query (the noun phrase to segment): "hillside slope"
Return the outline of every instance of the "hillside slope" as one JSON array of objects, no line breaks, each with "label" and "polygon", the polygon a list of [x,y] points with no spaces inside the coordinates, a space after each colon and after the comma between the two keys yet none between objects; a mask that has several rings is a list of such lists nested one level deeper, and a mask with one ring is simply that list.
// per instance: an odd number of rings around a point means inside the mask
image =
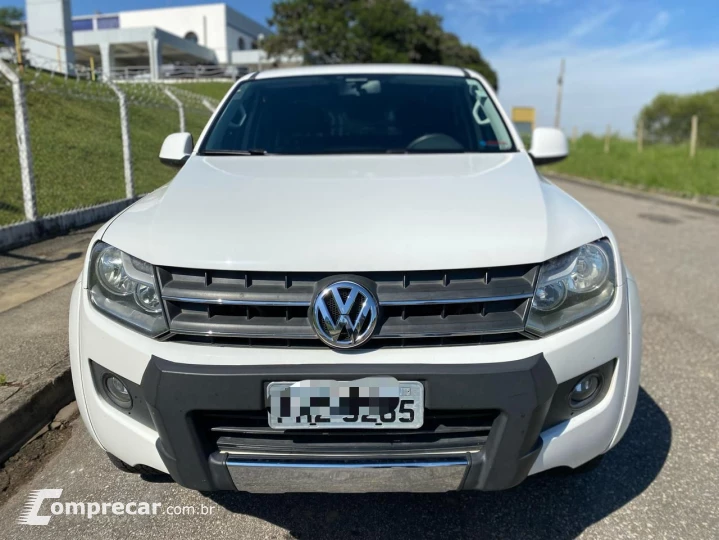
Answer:
[{"label": "hillside slope", "polygon": [[[125,193],[118,100],[105,84],[86,81],[66,81],[60,77],[44,75],[27,77],[26,90],[30,123],[30,137],[37,193],[38,214],[46,215],[123,198]],[[168,134],[179,131],[179,117],[177,109],[158,85],[123,85],[128,96],[131,144],[135,189],[137,194],[147,193],[169,181],[175,175],[175,170],[162,165],[157,157],[162,142]],[[0,83],[0,160],[0,226],[24,219],[22,193],[11,89],[9,85]],[[189,93],[204,90],[214,103],[219,90],[212,90],[218,83],[206,87],[191,85],[177,92],[185,107],[187,129],[197,138],[210,116],[210,111],[201,105],[201,97]]]}]

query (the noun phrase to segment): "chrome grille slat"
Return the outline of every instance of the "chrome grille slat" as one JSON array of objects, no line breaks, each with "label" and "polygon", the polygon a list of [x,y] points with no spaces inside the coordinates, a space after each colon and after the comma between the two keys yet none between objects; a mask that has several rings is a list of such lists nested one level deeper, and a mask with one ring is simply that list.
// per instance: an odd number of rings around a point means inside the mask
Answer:
[{"label": "chrome grille slat", "polygon": [[201,297],[182,297],[169,295],[163,295],[164,300],[198,304],[250,306],[278,306],[295,307],[302,306],[306,307],[311,304],[307,301],[298,301],[268,300],[215,298],[210,298],[206,299]]},{"label": "chrome grille slat", "polygon": [[381,313],[374,337],[366,346],[373,347],[373,341],[384,346],[414,346],[418,343],[441,345],[458,344],[463,341],[481,343],[504,340],[522,339],[527,311],[531,300],[538,271],[538,264],[502,268],[401,272],[369,272],[356,274],[251,272],[158,268],[158,277],[173,339],[191,336],[193,340],[205,337],[212,340],[222,338],[224,344],[233,339],[248,346],[268,346],[279,343],[292,344],[319,341],[308,319],[308,309],[320,281],[334,277],[359,276],[375,283]]},{"label": "chrome grille slat", "polygon": [[192,314],[182,313],[173,319],[173,332],[182,334],[199,335],[236,336],[259,338],[304,339],[317,339],[307,319],[290,319],[289,321],[283,318],[279,322],[277,318],[258,317],[249,320],[238,317],[219,316],[207,318],[199,314]]},{"label": "chrome grille slat", "polygon": [[448,297],[408,300],[396,300],[380,301],[380,305],[389,306],[416,305],[458,304],[482,303],[525,299],[532,298],[533,293],[525,293],[521,294],[513,294],[501,296],[487,297],[460,297],[452,298]]}]

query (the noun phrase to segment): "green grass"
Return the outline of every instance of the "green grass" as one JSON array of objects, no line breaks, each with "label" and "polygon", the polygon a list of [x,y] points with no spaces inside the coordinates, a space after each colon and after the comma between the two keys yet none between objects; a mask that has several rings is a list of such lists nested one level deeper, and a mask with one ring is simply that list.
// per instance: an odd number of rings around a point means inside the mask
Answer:
[{"label": "green grass", "polygon": [[184,83],[180,83],[170,86],[171,89],[174,86],[193,92],[205,95],[217,101],[221,100],[234,83],[232,82],[206,82]]},{"label": "green grass", "polygon": [[[30,131],[39,215],[47,215],[124,198],[125,194],[119,112],[114,94],[104,85],[86,82],[65,81],[59,77],[52,78],[42,75],[35,83],[26,85]],[[169,181],[177,171],[162,165],[157,157],[163,140],[169,134],[179,130],[179,116],[177,110],[163,94],[142,100],[137,94],[141,88],[122,87],[128,92],[131,144],[136,194],[147,193]],[[0,85],[0,139],[4,144],[0,145],[0,226],[24,220],[22,191],[17,146],[15,142],[15,124],[10,85]],[[210,112],[194,103],[186,107],[186,126],[196,140],[209,117]],[[193,92],[204,89],[193,85]]]},{"label": "green grass", "polygon": [[15,125],[13,109],[13,104],[10,85],[0,84],[0,140],[2,144],[0,144],[0,225],[22,219],[23,206],[22,191],[20,180],[20,171],[17,147],[15,140]]},{"label": "green grass", "polygon": [[5,374],[1,373],[0,374],[0,386],[5,386],[7,383],[7,378]]},{"label": "green grass", "polygon": [[694,159],[690,159],[688,145],[645,144],[642,153],[638,153],[636,141],[625,140],[615,137],[610,140],[610,153],[604,153],[604,139],[585,135],[570,146],[570,156],[563,161],[543,168],[548,171],[554,171],[605,182],[671,192],[682,195],[719,195],[719,149],[711,148],[698,148]]}]

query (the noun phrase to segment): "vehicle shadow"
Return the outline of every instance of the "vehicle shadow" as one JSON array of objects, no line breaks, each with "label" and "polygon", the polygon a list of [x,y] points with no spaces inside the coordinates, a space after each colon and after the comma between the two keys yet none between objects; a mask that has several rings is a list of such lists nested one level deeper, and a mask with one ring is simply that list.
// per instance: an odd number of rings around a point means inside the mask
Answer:
[{"label": "vehicle shadow", "polygon": [[660,472],[670,450],[672,431],[668,418],[647,392],[640,388],[636,412],[627,433],[617,447],[608,453],[602,464],[595,470],[581,474],[570,474],[566,471],[552,471],[531,477],[515,489],[499,492],[458,492],[443,494],[311,494],[259,495],[225,492],[206,494],[210,499],[230,511],[256,517],[287,529],[294,538],[435,538],[574,538],[589,526],[609,515],[643,492]]},{"label": "vehicle shadow", "polygon": [[4,274],[21,270],[32,267],[79,259],[84,253],[80,251],[69,253],[62,258],[50,259],[30,256],[9,252],[0,252],[0,257],[8,258],[8,259],[27,262],[27,264],[21,264],[14,266],[8,266],[0,269],[0,274]]}]

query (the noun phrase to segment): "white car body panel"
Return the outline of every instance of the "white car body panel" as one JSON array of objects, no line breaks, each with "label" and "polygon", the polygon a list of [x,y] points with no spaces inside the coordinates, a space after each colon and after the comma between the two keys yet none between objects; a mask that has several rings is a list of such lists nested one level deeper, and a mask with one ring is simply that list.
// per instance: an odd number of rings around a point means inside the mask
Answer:
[{"label": "white car body panel", "polygon": [[[281,271],[308,271],[349,272],[388,270],[490,267],[540,262],[602,237],[598,223],[581,205],[551,184],[540,182],[527,154],[519,153],[497,154],[350,156],[192,156],[174,180],[167,186],[137,202],[109,227],[102,240],[150,263],[177,267]],[[334,246],[353,246],[339,254]]]}]

